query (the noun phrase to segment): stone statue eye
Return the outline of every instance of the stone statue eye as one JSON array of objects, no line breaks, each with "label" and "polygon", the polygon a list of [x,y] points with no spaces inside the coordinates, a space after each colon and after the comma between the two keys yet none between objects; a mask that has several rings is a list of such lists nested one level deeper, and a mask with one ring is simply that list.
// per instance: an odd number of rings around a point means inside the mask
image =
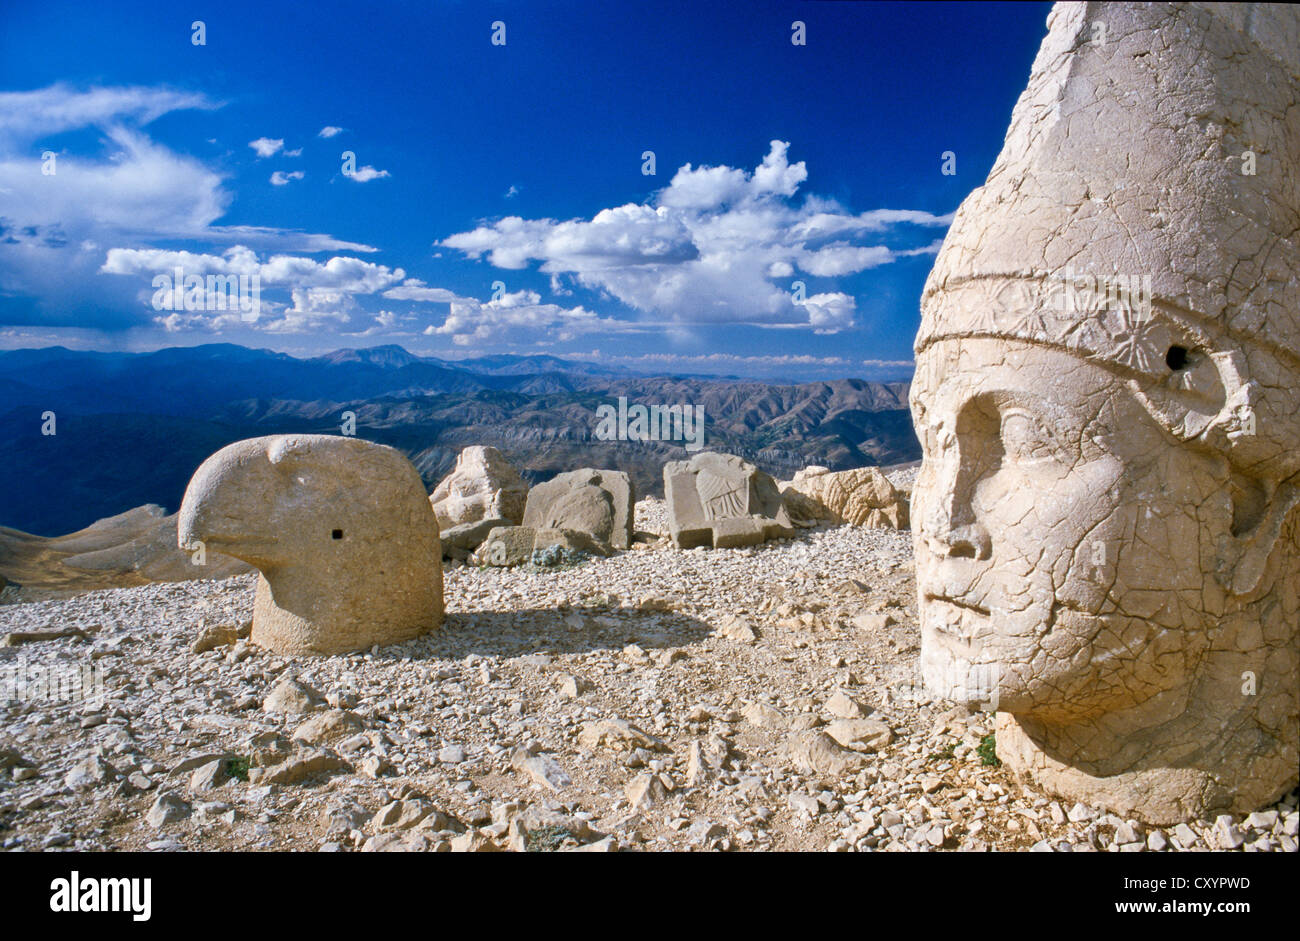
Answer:
[{"label": "stone statue eye", "polygon": [[1055,457],[1059,452],[1059,446],[1055,438],[1042,422],[1027,413],[1019,411],[1012,411],[1003,415],[1001,422],[1001,435],[1004,452],[1015,463],[1033,463]]}]

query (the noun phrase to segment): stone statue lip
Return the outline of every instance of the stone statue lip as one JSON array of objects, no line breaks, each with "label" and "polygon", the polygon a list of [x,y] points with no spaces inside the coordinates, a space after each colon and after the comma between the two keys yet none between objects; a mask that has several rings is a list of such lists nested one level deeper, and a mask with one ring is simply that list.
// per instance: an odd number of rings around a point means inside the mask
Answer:
[{"label": "stone statue lip", "polygon": [[[1028,608],[1011,609],[1003,608],[992,609],[968,598],[925,592],[921,592],[922,604],[938,604],[970,612],[982,618],[991,618],[994,614],[1019,615],[1024,613]],[[1069,599],[1053,599],[1045,622],[1046,630],[1050,630],[1059,614],[1066,611],[1092,618],[1102,618],[1103,614],[1091,610]]]},{"label": "stone statue lip", "polygon": [[938,602],[960,608],[966,609],[984,617],[990,617],[990,609],[971,601],[952,596],[932,593],[924,593],[923,598],[925,603]]},{"label": "stone statue lip", "polygon": [[939,642],[966,657],[976,654],[985,644],[994,640],[995,633],[990,622],[988,610],[971,604],[944,597],[927,596],[926,602],[933,612],[936,608],[941,616],[930,616],[923,618],[923,633],[929,635]]}]

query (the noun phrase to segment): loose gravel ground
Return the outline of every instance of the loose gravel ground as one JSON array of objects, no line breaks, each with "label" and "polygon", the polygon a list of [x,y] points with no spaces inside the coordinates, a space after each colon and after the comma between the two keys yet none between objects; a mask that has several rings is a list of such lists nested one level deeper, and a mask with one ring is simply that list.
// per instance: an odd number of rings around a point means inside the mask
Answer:
[{"label": "loose gravel ground", "polygon": [[[823,527],[753,549],[679,551],[668,544],[663,502],[644,499],[637,507],[638,544],[627,552],[562,570],[446,568],[446,626],[432,636],[355,655],[313,659],[275,656],[248,643],[254,578],[158,584],[0,607],[0,635],[16,635],[1,651],[0,727],[0,843],[5,849],[546,850],[769,850],[908,851],[1010,849],[1057,851],[1297,850],[1297,792],[1256,813],[1154,830],[1081,805],[1066,806],[1022,786],[989,760],[990,717],[929,700],[921,687],[909,532]],[[103,700],[65,702],[13,697],[12,681],[21,674],[38,697],[41,676],[102,678]]]}]

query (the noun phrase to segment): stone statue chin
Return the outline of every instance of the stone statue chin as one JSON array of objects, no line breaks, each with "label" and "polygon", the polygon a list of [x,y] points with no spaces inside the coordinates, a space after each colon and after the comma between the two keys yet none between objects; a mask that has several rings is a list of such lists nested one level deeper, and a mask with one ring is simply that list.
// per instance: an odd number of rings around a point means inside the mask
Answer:
[{"label": "stone statue chin", "polygon": [[[997,711],[997,752],[1013,772],[1056,795],[1157,824],[1259,808],[1283,795],[1300,777],[1300,226],[1294,155],[1300,152],[1300,15],[1294,6],[1059,4],[990,177],[959,208],[924,290],[911,408],[924,455],[912,507],[925,682],[938,695]],[[1243,153],[1273,155],[1243,173]]]}]

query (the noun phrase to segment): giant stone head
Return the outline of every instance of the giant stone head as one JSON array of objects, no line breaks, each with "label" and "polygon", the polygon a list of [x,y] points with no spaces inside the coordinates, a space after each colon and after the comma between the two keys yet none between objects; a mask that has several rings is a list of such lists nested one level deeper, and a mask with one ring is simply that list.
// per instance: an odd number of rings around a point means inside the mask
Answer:
[{"label": "giant stone head", "polygon": [[1280,6],[1058,4],[989,180],[962,203],[924,290],[911,408],[925,455],[912,506],[925,681],[938,694],[998,711],[997,750],[1014,772],[1056,794],[1157,823],[1260,807],[1296,783],[1300,739],[1297,631],[1300,624],[1300,97],[1300,13]]}]

